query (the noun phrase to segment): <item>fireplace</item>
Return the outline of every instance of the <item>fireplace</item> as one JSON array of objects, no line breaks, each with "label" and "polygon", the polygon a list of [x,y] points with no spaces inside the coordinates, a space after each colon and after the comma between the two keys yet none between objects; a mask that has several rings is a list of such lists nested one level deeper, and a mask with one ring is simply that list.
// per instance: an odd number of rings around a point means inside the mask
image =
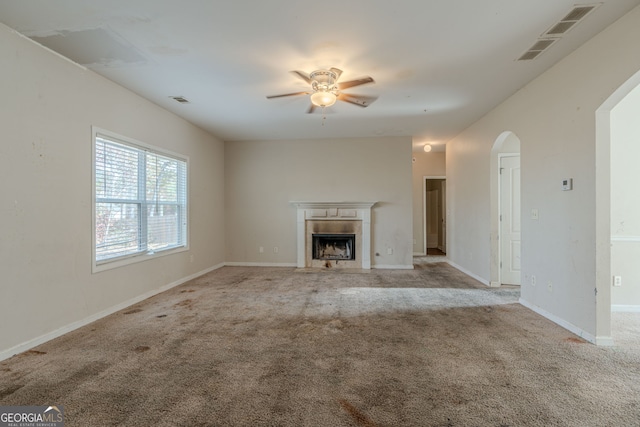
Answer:
[{"label": "fireplace", "polygon": [[303,268],[371,269],[371,209],[376,202],[290,202],[297,207],[297,267]]},{"label": "fireplace", "polygon": [[355,260],[356,254],[355,246],[356,238],[356,234],[312,234],[312,259],[317,260]]}]

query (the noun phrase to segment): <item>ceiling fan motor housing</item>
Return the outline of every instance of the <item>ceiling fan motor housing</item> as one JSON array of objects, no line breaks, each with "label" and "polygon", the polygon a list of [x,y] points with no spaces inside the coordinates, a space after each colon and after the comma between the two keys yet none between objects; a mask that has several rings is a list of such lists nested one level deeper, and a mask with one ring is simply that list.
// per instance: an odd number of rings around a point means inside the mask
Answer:
[{"label": "ceiling fan motor housing", "polygon": [[338,77],[336,73],[332,71],[328,70],[317,70],[309,74],[312,83],[312,87],[314,91],[329,92],[334,92],[338,90],[336,83]]}]

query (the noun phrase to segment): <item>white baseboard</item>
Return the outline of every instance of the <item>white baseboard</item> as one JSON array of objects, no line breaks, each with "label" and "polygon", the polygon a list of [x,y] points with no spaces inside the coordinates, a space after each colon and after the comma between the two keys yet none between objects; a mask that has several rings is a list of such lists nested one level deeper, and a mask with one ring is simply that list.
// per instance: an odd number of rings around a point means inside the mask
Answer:
[{"label": "white baseboard", "polygon": [[180,285],[188,281],[220,268],[224,266],[224,262],[217,265],[198,272],[140,295],[94,314],[80,320],[54,330],[5,350],[0,351],[0,361],[7,359],[17,354],[21,353],[53,339],[86,325],[130,306],[158,294]]},{"label": "white baseboard", "polygon": [[448,259],[446,259],[446,262],[455,268],[478,281],[488,286],[490,286],[490,285],[489,281],[467,270]]},{"label": "white baseboard", "polygon": [[564,328],[587,341],[600,346],[613,346],[613,339],[609,336],[599,336],[597,337],[593,335],[557,316],[552,314],[538,306],[530,303],[520,297],[519,303],[524,306]]},{"label": "white baseboard", "polygon": [[373,269],[398,269],[407,270],[414,269],[414,268],[413,264],[409,265],[391,265],[377,264],[370,267]]},{"label": "white baseboard", "polygon": [[490,282],[489,286],[492,287],[500,287],[501,285],[501,283],[500,282],[496,282],[492,281],[493,282]]},{"label": "white baseboard", "polygon": [[231,266],[254,267],[297,267],[297,263],[279,263],[245,262],[225,262],[224,266]]},{"label": "white baseboard", "polygon": [[640,312],[640,305],[628,305],[612,304],[611,309],[612,312]]}]

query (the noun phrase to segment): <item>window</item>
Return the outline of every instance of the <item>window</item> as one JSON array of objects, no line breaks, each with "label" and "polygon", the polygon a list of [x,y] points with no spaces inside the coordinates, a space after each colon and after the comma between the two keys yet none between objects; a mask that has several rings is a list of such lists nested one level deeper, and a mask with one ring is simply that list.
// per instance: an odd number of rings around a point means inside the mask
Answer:
[{"label": "window", "polygon": [[187,161],[175,155],[101,131],[94,131],[94,267],[126,259],[117,265],[132,262],[166,251],[187,247]]}]

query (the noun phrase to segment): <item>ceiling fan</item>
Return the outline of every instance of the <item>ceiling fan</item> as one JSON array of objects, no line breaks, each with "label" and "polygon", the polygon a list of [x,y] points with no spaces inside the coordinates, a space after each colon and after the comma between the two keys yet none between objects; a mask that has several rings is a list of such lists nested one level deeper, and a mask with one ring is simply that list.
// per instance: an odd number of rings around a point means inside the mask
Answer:
[{"label": "ceiling fan", "polygon": [[301,95],[310,95],[311,105],[307,113],[313,113],[317,107],[325,108],[331,106],[338,100],[353,104],[362,107],[366,107],[376,100],[377,96],[367,96],[343,93],[342,90],[357,86],[376,82],[369,76],[353,80],[337,83],[343,71],[334,67],[327,70],[322,69],[314,71],[308,74],[301,71],[292,71],[292,73],[306,82],[311,85],[311,90],[277,95],[267,96],[267,99]]}]

